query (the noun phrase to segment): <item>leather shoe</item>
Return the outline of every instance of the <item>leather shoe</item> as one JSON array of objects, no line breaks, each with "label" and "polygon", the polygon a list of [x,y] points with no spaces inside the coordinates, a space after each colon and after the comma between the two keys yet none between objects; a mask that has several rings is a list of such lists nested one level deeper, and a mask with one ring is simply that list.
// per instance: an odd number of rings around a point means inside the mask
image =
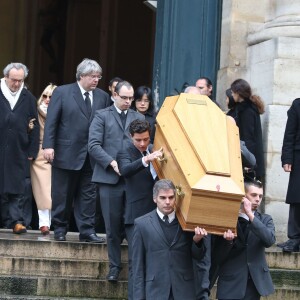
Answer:
[{"label": "leather shoe", "polygon": [[40,226],[40,230],[42,234],[43,235],[48,235],[50,232],[50,230],[48,226],[42,226],[41,228]]},{"label": "leather shoe", "polygon": [[287,243],[291,240],[287,240],[287,241],[281,243],[277,243],[277,247],[282,248],[287,245]]},{"label": "leather shoe", "polygon": [[94,233],[93,233],[89,235],[84,235],[80,234],[79,236],[79,240],[82,242],[99,243],[103,243],[105,242],[105,238],[101,237],[99,237]]},{"label": "leather shoe", "polygon": [[54,233],[54,240],[57,241],[66,241],[66,237],[64,233],[60,232],[56,232],[58,233]]},{"label": "leather shoe", "polygon": [[300,240],[300,239],[291,239],[287,241],[285,245],[282,249],[283,252],[299,252]]},{"label": "leather shoe", "polygon": [[115,268],[114,269],[110,269],[110,270],[107,276],[106,275],[106,279],[110,282],[117,282],[119,277],[119,273],[120,273],[119,269]]},{"label": "leather shoe", "polygon": [[18,223],[16,224],[15,225],[13,229],[13,233],[16,234],[26,233],[27,231],[26,227],[23,225]]}]

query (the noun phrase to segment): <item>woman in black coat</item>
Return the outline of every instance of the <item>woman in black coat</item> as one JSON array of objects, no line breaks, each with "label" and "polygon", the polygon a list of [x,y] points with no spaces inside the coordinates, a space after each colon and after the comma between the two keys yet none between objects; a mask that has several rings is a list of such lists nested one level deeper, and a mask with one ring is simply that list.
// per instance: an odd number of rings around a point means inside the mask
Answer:
[{"label": "woman in black coat", "polygon": [[133,109],[144,115],[146,120],[150,123],[151,128],[150,141],[152,143],[154,142],[156,118],[157,113],[156,112],[154,102],[152,97],[152,93],[150,88],[146,86],[139,86],[135,91],[134,96],[134,100],[131,107]]},{"label": "woman in black coat", "polygon": [[259,96],[252,95],[252,91],[250,86],[248,82],[242,79],[237,79],[231,84],[231,88],[232,96],[235,102],[235,106],[227,113],[234,118],[238,127],[239,127],[240,140],[244,141],[249,151],[254,154],[256,161],[256,167],[254,176],[258,179],[260,179],[264,176],[265,172],[264,155],[263,151],[262,132],[261,124],[260,115],[264,113],[264,104]]}]

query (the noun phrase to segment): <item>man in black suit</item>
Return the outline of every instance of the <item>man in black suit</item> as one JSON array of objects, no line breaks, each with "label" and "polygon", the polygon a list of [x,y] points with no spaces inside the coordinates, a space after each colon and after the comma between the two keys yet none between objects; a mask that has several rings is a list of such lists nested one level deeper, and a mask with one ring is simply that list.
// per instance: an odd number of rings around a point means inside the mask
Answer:
[{"label": "man in black suit", "polygon": [[123,238],[122,234],[124,231],[124,218],[125,184],[124,179],[120,173],[117,161],[117,153],[127,144],[131,143],[129,132],[129,124],[136,119],[144,119],[143,115],[130,109],[131,103],[133,100],[134,91],[132,85],[126,81],[121,81],[116,86],[113,98],[115,100],[113,105],[97,112],[90,128],[89,139],[89,152],[91,156],[95,161],[95,166],[92,181],[99,184],[100,199],[102,212],[105,224],[107,240],[110,269],[106,280],[114,282],[118,280],[120,269],[121,271],[121,245]]},{"label": "man in black suit", "polygon": [[153,188],[153,199],[157,206],[157,208],[149,213],[136,219],[135,223],[133,239],[133,255],[134,259],[132,263],[133,267],[133,299],[176,299],[195,300],[196,296],[192,258],[201,259],[205,251],[202,241],[207,234],[206,229],[196,227],[194,235],[192,232],[182,231],[175,214],[174,208],[176,197],[176,190],[174,184],[169,180],[163,179],[156,182]]},{"label": "man in black suit", "polygon": [[225,232],[223,237],[216,237],[212,238],[214,242],[212,245],[212,265],[210,275],[212,287],[218,276],[217,289],[217,299],[260,299],[261,296],[267,296],[273,293],[274,289],[265,255],[265,248],[271,247],[275,241],[275,227],[271,216],[266,214],[262,214],[257,211],[262,200],[263,194],[263,188],[261,182],[252,180],[250,181],[245,181],[245,196],[242,201],[237,226],[237,237],[229,230]]},{"label": "man in black suit", "polygon": [[155,208],[155,204],[153,201],[153,185],[158,178],[151,162],[155,159],[162,156],[162,151],[160,150],[152,152],[153,146],[150,142],[150,135],[151,127],[148,121],[137,119],[130,123],[129,131],[132,141],[132,143],[123,149],[118,155],[118,161],[120,173],[124,176],[125,180],[126,201],[125,202],[125,226],[126,236],[128,243],[129,278],[128,281],[128,299],[132,299],[132,245],[132,241],[134,225],[134,220],[139,217],[151,211]]},{"label": "man in black suit", "polygon": [[89,127],[96,110],[104,108],[108,106],[110,102],[109,95],[97,87],[99,80],[101,79],[102,69],[96,61],[88,59],[84,59],[78,66],[76,75],[77,83],[60,86],[54,90],[48,110],[43,143],[44,153],[45,159],[52,164],[52,224],[54,228],[54,239],[58,241],[65,241],[68,228],[68,223],[73,203],[74,209],[74,215],[78,229],[80,233],[79,237],[80,241],[96,243],[100,243],[104,242],[104,238],[99,238],[95,233],[94,223],[95,221],[95,206],[96,192],[95,185],[91,182],[92,174],[92,169],[88,152],[88,137]]}]

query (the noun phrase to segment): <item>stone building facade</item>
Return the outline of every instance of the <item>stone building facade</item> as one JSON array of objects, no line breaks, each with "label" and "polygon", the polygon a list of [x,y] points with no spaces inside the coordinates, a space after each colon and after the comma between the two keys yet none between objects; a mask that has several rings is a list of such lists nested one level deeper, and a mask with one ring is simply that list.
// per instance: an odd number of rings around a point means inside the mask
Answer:
[{"label": "stone building facade", "polygon": [[262,118],[265,157],[266,163],[265,194],[265,212],[272,215],[275,223],[278,240],[284,240],[286,236],[288,213],[289,205],[285,204],[285,199],[288,181],[288,174],[284,172],[281,166],[281,150],[284,131],[287,118],[287,112],[293,100],[299,96],[300,44],[300,0],[271,0],[267,1],[251,0],[223,0],[220,64],[220,68],[218,72],[218,83],[217,98],[224,108],[225,95],[224,91],[229,87],[231,82],[238,78],[244,78],[250,83],[254,93],[262,97],[266,105],[266,111]]}]

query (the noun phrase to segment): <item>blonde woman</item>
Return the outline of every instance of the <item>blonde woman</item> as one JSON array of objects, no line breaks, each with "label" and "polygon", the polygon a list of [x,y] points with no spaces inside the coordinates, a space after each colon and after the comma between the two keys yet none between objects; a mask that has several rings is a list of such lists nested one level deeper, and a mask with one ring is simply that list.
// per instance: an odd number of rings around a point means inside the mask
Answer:
[{"label": "blonde woman", "polygon": [[41,95],[37,103],[38,107],[38,120],[40,127],[40,146],[37,158],[32,162],[31,167],[31,178],[33,194],[35,199],[38,210],[39,220],[39,229],[43,235],[47,235],[50,233],[51,217],[51,206],[52,202],[51,197],[51,165],[44,159],[42,145],[44,133],[44,129],[47,113],[48,105],[51,99],[52,94],[54,90],[57,86],[50,83],[45,89]]}]

